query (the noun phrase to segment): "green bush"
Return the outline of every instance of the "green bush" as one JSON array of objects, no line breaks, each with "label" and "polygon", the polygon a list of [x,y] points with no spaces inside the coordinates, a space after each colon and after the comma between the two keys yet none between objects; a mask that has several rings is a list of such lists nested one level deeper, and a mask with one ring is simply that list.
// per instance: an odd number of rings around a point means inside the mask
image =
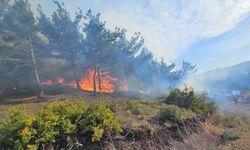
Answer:
[{"label": "green bush", "polygon": [[192,88],[189,88],[185,87],[184,90],[176,89],[172,89],[164,102],[167,104],[171,104],[188,109],[189,109],[198,114],[206,114],[211,113],[215,111],[215,103],[213,102],[208,101],[208,98],[206,93],[196,94]]},{"label": "green bush", "polygon": [[182,121],[182,120],[193,116],[193,113],[190,111],[183,108],[181,108],[175,105],[163,105],[158,114],[159,119],[164,122],[169,122],[167,121],[173,122],[177,122]]},{"label": "green bush", "polygon": [[33,135],[33,139],[31,139],[32,144],[48,143],[52,143],[56,142],[56,138],[57,138],[66,134],[67,135],[73,134],[76,130],[76,121],[84,114],[87,109],[87,105],[83,102],[79,102],[75,103],[65,101],[67,102],[57,102],[50,105],[39,112],[37,116],[36,116],[31,128],[31,131]]},{"label": "green bush", "polygon": [[88,108],[88,109],[81,120],[79,122],[80,126],[80,130],[82,134],[92,133],[92,141],[100,141],[100,140],[102,137],[105,130],[113,130],[116,132],[121,132],[122,130],[118,121],[116,118],[114,113],[113,112],[107,105],[103,104],[99,103],[101,104],[95,104]]},{"label": "green bush", "polygon": [[31,125],[32,121],[32,117],[30,115],[30,118],[24,109],[19,109],[14,107],[10,107],[4,114],[2,118],[1,116],[0,123],[0,146],[1,148],[20,149],[27,146],[27,144],[26,144],[28,139],[24,138],[23,136],[27,137],[31,135],[25,131],[27,131],[26,127]]},{"label": "green bush", "polygon": [[54,103],[43,109],[34,117],[30,116],[22,109],[10,108],[10,110],[5,112],[4,116],[0,121],[0,147],[6,148],[17,149],[36,149],[40,145],[46,143],[53,144],[57,139],[66,134],[69,135],[75,133],[76,129],[76,123],[79,118],[84,114],[87,109],[87,104],[80,102],[75,103],[65,101],[67,102],[60,102]]},{"label": "green bush", "polygon": [[105,130],[112,130],[116,132],[121,132],[121,127],[113,112],[108,105],[102,104],[98,104],[92,105],[88,107],[85,103],[81,102],[71,102],[68,101],[64,102],[59,102],[53,103],[48,106],[40,111],[36,116],[30,116],[22,109],[12,108],[5,112],[3,116],[0,120],[0,147],[7,149],[36,149],[45,144],[49,144],[53,145],[59,139],[63,136],[67,135],[72,136],[78,136],[79,132],[84,134],[87,133],[91,133],[92,141],[99,141],[102,137]]}]

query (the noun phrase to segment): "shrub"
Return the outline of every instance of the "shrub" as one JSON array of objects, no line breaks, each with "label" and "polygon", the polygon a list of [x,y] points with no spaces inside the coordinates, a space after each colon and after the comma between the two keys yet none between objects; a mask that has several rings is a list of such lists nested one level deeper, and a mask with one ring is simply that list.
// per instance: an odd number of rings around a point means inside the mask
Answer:
[{"label": "shrub", "polygon": [[222,143],[226,143],[228,141],[232,141],[236,140],[240,138],[240,135],[238,133],[231,131],[226,131],[222,133],[220,137],[221,144]]},{"label": "shrub", "polygon": [[53,145],[57,140],[66,135],[73,136],[71,135],[77,136],[79,129],[83,133],[91,133],[92,141],[99,141],[102,137],[105,130],[112,130],[116,132],[121,132],[121,127],[113,112],[108,105],[102,104],[96,104],[89,107],[83,102],[71,102],[68,101],[64,102],[59,102],[53,103],[48,106],[40,111],[37,115],[33,117],[28,115],[23,109],[11,108],[6,112],[0,120],[0,147],[7,149],[36,149],[45,144]]},{"label": "shrub", "polygon": [[199,94],[195,94],[194,90],[191,88],[185,87],[184,90],[174,89],[172,89],[170,93],[167,97],[165,101],[165,103],[170,104],[177,105],[177,106],[192,110],[194,112],[198,114],[206,114],[211,113],[215,111],[215,103],[213,102],[209,102],[206,93]]},{"label": "shrub", "polygon": [[163,105],[159,112],[158,116],[161,121],[165,122],[169,121],[172,122],[177,122],[182,121],[182,120],[193,116],[193,113],[192,112],[187,110],[183,108],[181,108],[175,105]]},{"label": "shrub", "polygon": [[76,130],[76,122],[85,112],[87,108],[86,104],[82,102],[72,103],[74,102],[56,102],[43,109],[43,110],[39,112],[34,121],[31,128],[31,132],[33,133],[33,138],[31,142],[34,144],[48,143],[52,143],[56,142],[56,138],[57,138],[66,134],[66,135],[73,134]]},{"label": "shrub", "polygon": [[0,120],[0,146],[1,148],[20,149],[27,146],[27,141],[29,141],[30,133],[28,129],[26,127],[31,125],[32,121],[32,117],[29,117],[24,109],[20,109],[13,107],[11,107],[5,112],[3,116]]},{"label": "shrub", "polygon": [[86,134],[91,133],[92,139],[92,141],[100,141],[100,140],[102,137],[105,130],[113,130],[116,132],[121,132],[122,130],[118,121],[115,116],[113,112],[107,105],[103,104],[95,104],[88,108],[88,109],[82,118],[79,122],[80,126],[80,130],[82,134]]}]

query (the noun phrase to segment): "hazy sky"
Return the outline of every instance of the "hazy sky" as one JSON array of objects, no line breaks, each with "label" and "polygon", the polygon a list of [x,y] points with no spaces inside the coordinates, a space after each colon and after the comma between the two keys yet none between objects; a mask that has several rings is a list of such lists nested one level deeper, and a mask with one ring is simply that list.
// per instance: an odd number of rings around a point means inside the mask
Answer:
[{"label": "hazy sky", "polygon": [[[183,60],[186,60],[198,66],[200,72],[234,64],[244,61],[250,60],[250,16],[250,0],[61,0],[73,16],[77,7],[81,8],[84,12],[91,8],[95,14],[96,13],[100,12],[104,21],[106,21],[107,27],[112,29],[116,26],[122,27],[128,29],[128,36],[131,36],[135,32],[141,32],[145,39],[145,45],[152,51],[156,58],[164,57],[166,61],[179,63]],[[40,3],[45,11],[49,14],[55,9],[55,4],[53,4],[53,0],[30,0],[31,3],[34,10],[37,3]]]}]

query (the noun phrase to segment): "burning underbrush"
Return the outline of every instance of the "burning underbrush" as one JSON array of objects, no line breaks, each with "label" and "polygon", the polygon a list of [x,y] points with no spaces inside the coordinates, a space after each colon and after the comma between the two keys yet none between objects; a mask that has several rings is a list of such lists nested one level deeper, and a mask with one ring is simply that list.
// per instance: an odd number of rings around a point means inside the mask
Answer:
[{"label": "burning underbrush", "polygon": [[[81,89],[85,91],[92,91],[96,90],[96,92],[103,93],[112,93],[115,91],[128,91],[128,86],[121,80],[109,74],[108,72],[103,71],[99,74],[98,72],[98,76],[96,76],[93,70],[88,70],[86,75],[80,78],[80,80],[79,84]],[[47,80],[42,82],[42,84],[48,86],[55,85],[55,84],[67,87],[73,88],[77,88],[77,86],[76,81],[72,81],[68,82],[62,77],[60,76],[55,79],[57,80]]]}]

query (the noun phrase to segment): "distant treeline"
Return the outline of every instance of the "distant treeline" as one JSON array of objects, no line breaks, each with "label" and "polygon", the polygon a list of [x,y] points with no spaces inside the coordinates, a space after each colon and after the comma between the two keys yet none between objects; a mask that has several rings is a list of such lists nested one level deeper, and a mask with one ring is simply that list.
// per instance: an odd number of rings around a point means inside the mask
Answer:
[{"label": "distant treeline", "polygon": [[[99,82],[101,85],[101,72],[105,71],[125,82],[128,86],[129,90],[156,88],[166,88],[173,85],[179,85],[185,76],[194,71],[196,67],[187,62],[183,62],[181,69],[176,69],[174,63],[168,65],[163,59],[160,61],[156,61],[152,54],[144,45],[144,39],[139,32],[135,33],[129,40],[126,36],[126,29],[117,27],[113,30],[107,29],[104,21],[100,21],[100,14],[93,14],[90,9],[85,13],[79,8],[76,12],[74,17],[70,16],[63,3],[54,0],[57,9],[53,11],[52,17],[43,12],[42,7],[38,5],[37,10],[39,15],[35,17],[31,9],[28,0],[15,0],[13,3],[8,0],[0,0],[0,91],[4,92],[5,90],[14,88],[16,90],[32,88],[38,91],[42,97],[43,91],[42,81],[55,78],[61,76],[70,81],[74,80],[78,88],[80,88],[80,79],[90,69],[94,71],[94,83]],[[93,84],[93,91],[96,91],[96,84]]]}]

